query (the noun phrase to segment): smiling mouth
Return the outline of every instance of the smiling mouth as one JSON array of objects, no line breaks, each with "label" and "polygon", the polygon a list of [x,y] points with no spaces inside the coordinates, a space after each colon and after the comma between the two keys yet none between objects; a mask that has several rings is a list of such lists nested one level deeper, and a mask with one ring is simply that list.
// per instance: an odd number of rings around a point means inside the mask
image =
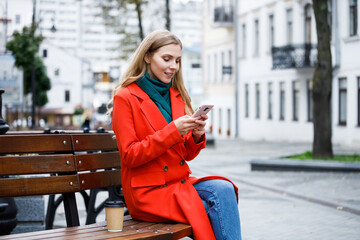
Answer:
[{"label": "smiling mouth", "polygon": [[165,75],[169,77],[171,77],[175,74],[171,73],[166,73],[165,71]]}]

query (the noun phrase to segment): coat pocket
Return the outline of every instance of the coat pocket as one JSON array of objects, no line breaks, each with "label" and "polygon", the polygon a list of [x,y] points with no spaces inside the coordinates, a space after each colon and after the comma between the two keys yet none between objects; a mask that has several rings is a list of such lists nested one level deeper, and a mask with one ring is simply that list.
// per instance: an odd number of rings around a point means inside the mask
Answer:
[{"label": "coat pocket", "polygon": [[165,173],[163,172],[153,172],[151,173],[142,174],[135,176],[134,175],[131,179],[131,187],[135,187],[133,188],[140,187],[158,186],[166,184],[165,183]]}]

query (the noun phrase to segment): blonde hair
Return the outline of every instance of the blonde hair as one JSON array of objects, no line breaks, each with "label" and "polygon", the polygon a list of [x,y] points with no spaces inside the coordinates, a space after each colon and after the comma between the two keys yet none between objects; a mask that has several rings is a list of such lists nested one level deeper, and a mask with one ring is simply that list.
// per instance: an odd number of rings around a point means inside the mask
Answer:
[{"label": "blonde hair", "polygon": [[[112,99],[109,101],[108,106],[113,103],[114,97],[119,90],[131,84],[144,75],[146,71],[147,65],[145,59],[146,54],[153,54],[160,48],[167,45],[174,44],[178,45],[182,48],[182,44],[179,38],[167,30],[156,30],[148,35],[140,44],[132,56],[130,60],[128,68],[122,76],[119,84],[115,88],[113,92]],[[185,110],[186,114],[190,115],[194,112],[191,106],[191,99],[184,85],[182,73],[181,68],[181,61],[180,59],[179,69],[172,79],[172,87],[180,93],[182,99],[185,103]],[[112,108],[107,111],[110,115],[112,111]]]}]

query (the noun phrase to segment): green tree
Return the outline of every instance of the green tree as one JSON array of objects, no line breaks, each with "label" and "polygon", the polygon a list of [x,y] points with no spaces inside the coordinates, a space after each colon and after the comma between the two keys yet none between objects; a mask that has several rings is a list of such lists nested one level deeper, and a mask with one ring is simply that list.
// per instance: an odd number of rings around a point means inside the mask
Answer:
[{"label": "green tree", "polygon": [[317,57],[317,61],[313,75],[313,124],[314,128],[313,149],[313,157],[322,158],[333,158],[333,153],[331,137],[332,136],[331,119],[331,101],[333,73],[331,49],[331,29],[328,20],[328,1],[320,0],[313,0],[313,8],[316,22],[317,38],[317,49],[318,53]]},{"label": "green tree", "polygon": [[[170,0],[155,0],[151,1],[145,0],[98,0],[98,4],[102,9],[102,16],[107,26],[115,30],[121,36],[120,47],[121,45],[120,58],[123,59],[127,59],[135,50],[139,44],[145,37],[145,29],[149,31],[152,27],[159,28],[159,26],[163,26],[170,31],[171,18],[170,20]],[[137,26],[134,26],[135,15],[137,20]],[[152,3],[152,7],[147,7],[148,3]],[[159,6],[156,9],[155,5]]]},{"label": "green tree", "polygon": [[47,91],[50,90],[51,86],[50,80],[46,73],[46,68],[43,63],[41,57],[37,56],[39,49],[40,45],[44,38],[40,35],[36,37],[36,27],[34,24],[30,27],[24,27],[21,33],[16,30],[13,34],[13,39],[6,43],[6,48],[13,54],[15,58],[15,66],[24,70],[24,96],[32,91],[32,87],[31,80],[32,70],[35,69],[35,80],[36,78],[35,87],[35,106],[44,106],[48,101],[47,95]]},{"label": "green tree", "polygon": [[[102,9],[102,16],[104,20],[107,27],[113,28],[116,32],[122,36],[120,41],[121,49],[120,58],[127,59],[135,50],[139,43],[143,40],[144,36],[143,17],[143,12],[142,10],[148,2],[147,0],[98,0],[98,4]],[[133,15],[136,14],[137,22],[137,27],[134,28],[131,21]]]}]

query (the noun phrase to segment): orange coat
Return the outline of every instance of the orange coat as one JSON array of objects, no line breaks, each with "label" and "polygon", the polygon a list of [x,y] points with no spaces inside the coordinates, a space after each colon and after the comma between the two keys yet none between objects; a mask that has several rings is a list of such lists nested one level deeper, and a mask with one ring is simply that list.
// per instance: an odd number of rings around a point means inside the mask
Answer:
[{"label": "orange coat", "polygon": [[[161,222],[169,222],[174,221],[192,224],[195,240],[210,240],[215,238],[203,204],[193,184],[204,179],[197,179],[189,176],[191,172],[186,162],[195,158],[206,143],[205,138],[198,144],[194,143],[191,131],[186,136],[181,136],[174,123],[168,124],[155,104],[143,90],[134,83],[120,90],[114,97],[113,112],[113,129],[115,133],[121,157],[122,186],[127,207],[132,217],[139,220]],[[185,115],[185,105],[178,91],[170,88],[170,95],[173,120]],[[222,178],[220,177],[208,177],[205,179]]]}]

